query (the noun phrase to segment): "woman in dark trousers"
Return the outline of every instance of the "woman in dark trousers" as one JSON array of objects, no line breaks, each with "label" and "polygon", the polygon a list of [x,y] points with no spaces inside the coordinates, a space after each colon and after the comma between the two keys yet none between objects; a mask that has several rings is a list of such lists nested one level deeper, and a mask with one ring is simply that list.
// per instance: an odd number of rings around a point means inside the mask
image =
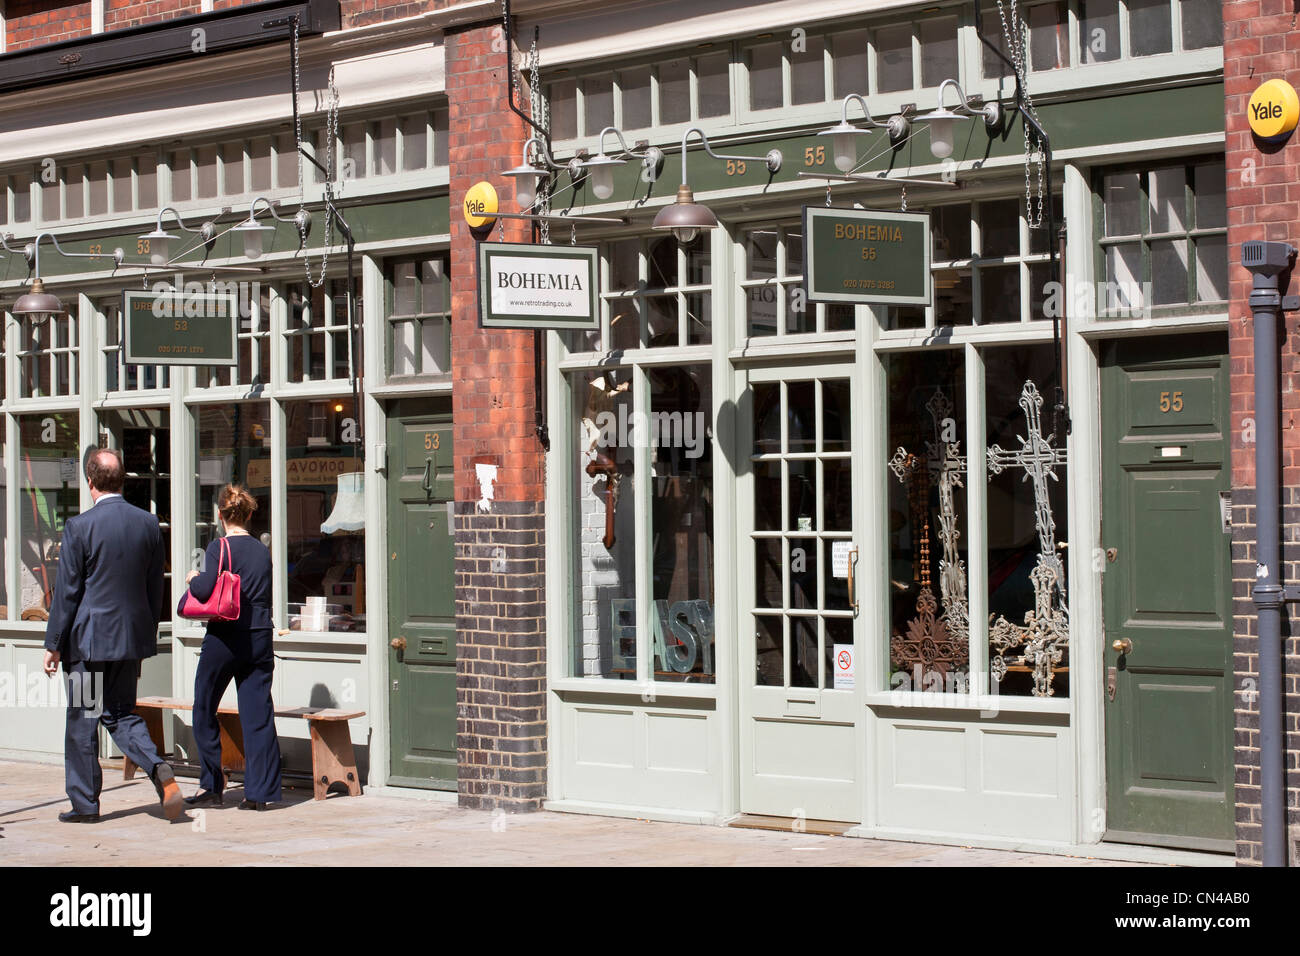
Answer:
[{"label": "woman in dark trousers", "polygon": [[[192,730],[201,760],[200,792],[185,802],[192,806],[221,806],[224,781],[217,707],[231,679],[235,679],[245,750],[244,798],[240,809],[265,810],[267,804],[281,800],[281,756],[276,731],[271,690],[274,663],[273,648],[271,556],[265,546],[247,532],[247,524],[258,503],[239,485],[226,485],[218,500],[218,511],[229,548],[228,568],[240,577],[240,617],[234,621],[208,621],[196,673]],[[221,538],[207,545],[203,572],[191,572],[187,580],[190,593],[201,602],[208,599],[215,588],[221,557]]]}]

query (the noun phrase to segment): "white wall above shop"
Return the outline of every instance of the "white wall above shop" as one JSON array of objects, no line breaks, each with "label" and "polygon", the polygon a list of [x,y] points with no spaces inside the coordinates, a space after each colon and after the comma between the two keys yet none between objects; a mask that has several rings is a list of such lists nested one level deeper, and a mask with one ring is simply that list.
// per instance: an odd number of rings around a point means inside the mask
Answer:
[{"label": "white wall above shop", "polygon": [[[0,99],[0,164],[54,157],[57,163],[76,155],[98,153],[128,144],[184,142],[187,137],[222,129],[292,124],[288,41],[230,54],[202,55],[162,66],[9,94]],[[426,30],[401,37],[348,38],[344,33],[304,43],[299,107],[305,117],[318,116],[324,108],[329,69],[333,64],[341,111],[387,102],[428,96],[445,90],[444,54],[441,36]]]},{"label": "white wall above shop", "polygon": [[589,12],[515,12],[521,21],[516,31],[520,48],[528,48],[534,25],[541,26],[540,44],[543,68],[594,59],[603,59],[664,47],[748,36],[780,28],[811,27],[821,21],[894,9],[935,7],[939,4],[919,4],[888,0],[861,0],[852,4],[841,0],[769,0],[757,2],[738,0],[631,0],[627,2],[588,5]]}]

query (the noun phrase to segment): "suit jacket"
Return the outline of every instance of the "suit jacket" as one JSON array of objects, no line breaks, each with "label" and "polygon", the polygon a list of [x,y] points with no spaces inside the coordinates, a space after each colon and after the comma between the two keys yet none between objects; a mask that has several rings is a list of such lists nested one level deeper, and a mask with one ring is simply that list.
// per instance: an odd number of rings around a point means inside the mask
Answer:
[{"label": "suit jacket", "polygon": [[164,545],[157,518],[117,497],[101,498],[90,510],[70,519],[64,527],[57,578],[44,643],[46,650],[58,650],[65,661],[106,661],[143,659],[157,654],[157,631],[163,608],[164,588]]}]

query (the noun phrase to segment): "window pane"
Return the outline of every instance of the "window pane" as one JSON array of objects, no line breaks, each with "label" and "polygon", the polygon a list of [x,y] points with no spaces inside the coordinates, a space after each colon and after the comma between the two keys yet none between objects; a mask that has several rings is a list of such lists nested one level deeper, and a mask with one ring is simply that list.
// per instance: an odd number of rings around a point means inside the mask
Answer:
[{"label": "window pane", "polygon": [[291,188],[298,186],[299,168],[299,156],[297,149],[294,134],[279,134],[275,140],[275,180],[277,188]]},{"label": "window pane", "polygon": [[188,202],[192,195],[192,188],[189,150],[179,150],[171,153],[169,158],[171,193],[171,201],[176,202]]},{"label": "window pane", "polygon": [[583,79],[585,131],[585,135],[590,136],[598,135],[602,129],[614,124],[612,76],[602,76]]},{"label": "window pane", "polygon": [[908,24],[880,29],[875,32],[875,39],[877,70],[877,91],[884,92],[907,90],[913,88],[912,53],[912,31]]},{"label": "window pane", "polygon": [[1104,301],[1104,309],[1108,312],[1132,313],[1141,311],[1147,305],[1141,277],[1141,245],[1137,243],[1127,243],[1106,248],[1106,270],[1107,286]]},{"label": "window pane", "polygon": [[890,621],[890,688],[904,690],[962,691],[967,680],[969,649],[966,602],[967,518],[964,466],[957,457],[964,453],[966,411],[963,355],[960,349],[934,349],[921,352],[888,355],[886,362],[888,389],[888,514]]},{"label": "window pane", "polygon": [[85,200],[84,167],[81,163],[65,168],[63,175],[64,187],[64,216],[69,219],[79,219],[85,215]]},{"label": "window pane", "polygon": [[112,207],[114,212],[130,211],[133,207],[133,191],[132,172],[133,164],[130,158],[113,159],[111,166],[112,174]]},{"label": "window pane", "polygon": [[158,207],[157,178],[158,159],[155,153],[145,153],[136,157],[136,172],[137,204],[136,208],[144,210],[152,209]]},{"label": "window pane", "polygon": [[[1053,407],[1056,376],[1051,345],[1023,346],[989,349],[984,353],[988,468],[987,497],[989,650],[992,678],[999,694],[1068,697],[1069,631],[1065,566],[1058,543],[1068,541],[1065,438],[1055,432]],[[1050,609],[1045,620],[1034,616],[1040,606]],[[1059,662],[1051,661],[1053,647],[1062,651]],[[1046,653],[1034,645],[1034,641],[1047,641]],[[1026,442],[1032,443],[1035,454],[1029,457]]]},{"label": "window pane", "polygon": [[698,93],[698,115],[702,118],[728,115],[731,111],[730,90],[730,54],[724,53],[701,57],[696,60],[696,66]]},{"label": "window pane", "polygon": [[1130,49],[1133,56],[1151,55],[1170,52],[1172,48],[1171,8],[1168,0],[1127,0],[1129,15],[1129,35]]},{"label": "window pane", "polygon": [[[633,292],[641,286],[639,275],[639,241],[634,239],[612,243],[608,248],[607,267],[609,271],[609,287],[611,292]],[[609,299],[610,336],[609,349],[634,349],[640,347],[640,306],[637,300],[629,297],[617,297]]]},{"label": "window pane", "polygon": [[754,110],[776,108],[783,105],[782,81],[782,50],[780,44],[766,44],[752,48],[749,52],[749,68],[750,108]]},{"label": "window pane", "polygon": [[1225,166],[1221,161],[1195,166],[1193,173],[1193,183],[1195,195],[1195,228],[1200,229],[1226,228]]},{"label": "window pane", "polygon": [[1081,64],[1090,64],[1117,60],[1121,54],[1119,26],[1118,0],[1080,0],[1079,51]]},{"label": "window pane", "polygon": [[1188,50],[1219,46],[1223,43],[1223,24],[1221,0],[1180,0],[1182,48]]},{"label": "window pane", "polygon": [[1031,65],[1033,70],[1050,70],[1068,66],[1068,22],[1064,3],[1048,3],[1032,7],[1028,11],[1029,38]]},{"label": "window pane", "polygon": [[931,211],[931,217],[933,241],[933,259],[940,262],[944,261],[969,258],[971,253],[971,206],[967,203],[937,207]]},{"label": "window pane", "polygon": [[551,118],[552,135],[554,139],[571,139],[577,135],[576,103],[576,81],[571,79],[552,83],[548,88],[548,96]]},{"label": "window pane", "polygon": [[1148,179],[1149,221],[1149,234],[1155,234],[1186,231],[1186,174],[1183,165],[1150,171]]},{"label": "window pane", "polygon": [[269,137],[259,137],[252,140],[250,144],[251,176],[251,186],[254,191],[262,191],[269,190],[272,186],[271,147],[271,141]]},{"label": "window pane", "polygon": [[77,413],[53,412],[18,417],[21,495],[24,507],[20,508],[20,554],[18,607],[22,611],[48,611],[56,582],[62,536],[67,520],[80,512],[79,487],[81,476]]},{"label": "window pane", "polygon": [[52,222],[61,219],[60,184],[57,177],[54,182],[45,183],[44,174],[36,181],[39,194],[39,200],[40,218],[42,222]]},{"label": "window pane", "polygon": [[1188,244],[1186,240],[1165,241],[1152,241],[1150,249],[1153,290],[1152,305],[1180,304],[1188,302]]},{"label": "window pane", "polygon": [[644,67],[619,72],[619,83],[621,96],[622,126],[624,130],[645,128],[652,125],[651,106],[651,67]]},{"label": "window pane", "polygon": [[358,179],[367,177],[369,173],[366,139],[366,123],[354,123],[343,126],[343,158],[342,179]]},{"label": "window pane", "polygon": [[196,498],[197,506],[195,547],[204,548],[220,534],[217,506],[220,493],[227,483],[242,484],[259,504],[248,524],[249,533],[267,543],[270,539],[273,501],[271,495],[271,433],[269,407],[266,401],[195,406],[194,413],[198,439],[196,449]]},{"label": "window pane", "polygon": [[993,266],[980,269],[981,299],[981,323],[1017,322],[1021,320],[1020,273],[1020,265]]},{"label": "window pane", "polygon": [[832,39],[832,47],[834,78],[834,96],[838,101],[850,93],[866,94],[868,87],[867,35],[865,30],[856,30],[835,35]]},{"label": "window pane", "polygon": [[217,197],[217,182],[216,159],[217,150],[215,146],[199,147],[196,155],[197,177],[196,197],[201,199]]},{"label": "window pane", "polygon": [[1106,236],[1127,236],[1140,234],[1140,178],[1137,172],[1105,175],[1103,183],[1103,213]]},{"label": "window pane", "polygon": [[356,417],[351,396],[285,403],[286,470],[289,477],[286,498],[287,627],[292,630],[331,631],[364,631],[366,616],[364,581],[365,511],[359,480],[363,460],[355,444]]},{"label": "window pane", "polygon": [[804,51],[791,50],[791,70],[792,104],[819,103],[825,101],[824,39],[819,36],[806,36]]},{"label": "window pane", "polygon": [[984,77],[993,78],[1011,74],[1011,67],[988,46],[990,42],[1009,59],[1004,28],[1001,23],[1001,17],[997,8],[988,8],[983,11],[983,19],[985,26],[983,39],[989,42],[981,42],[982,54],[982,69]]},{"label": "window pane", "polygon": [[373,126],[373,139],[375,170],[376,175],[393,175],[397,169],[396,119],[391,118],[380,121]]},{"label": "window pane", "polygon": [[393,315],[413,315],[419,312],[419,287],[417,263],[413,261],[397,262],[393,268]]},{"label": "window pane", "polygon": [[650,468],[653,475],[651,506],[651,561],[654,603],[652,613],[656,680],[708,683],[714,682],[713,651],[714,590],[712,410],[711,369],[705,366],[657,368],[647,371],[650,387]]},{"label": "window pane", "polygon": [[1218,236],[1201,238],[1196,241],[1197,271],[1197,302],[1227,301],[1228,297],[1228,261],[1226,237]]},{"label": "window pane", "polygon": [[659,107],[659,123],[664,124],[688,122],[691,116],[690,97],[689,64],[684,58],[662,62],[658,67]]},{"label": "window pane", "polygon": [[32,217],[31,200],[31,177],[25,174],[14,174],[11,178],[13,194],[13,217],[15,222],[30,222]]},{"label": "window pane", "polygon": [[979,207],[981,245],[980,254],[984,257],[1001,257],[1018,255],[1020,251],[1020,201],[1015,199],[980,202]]},{"label": "window pane", "polygon": [[608,370],[575,375],[570,379],[576,416],[571,454],[575,470],[574,536],[575,616],[570,662],[572,676],[635,680],[637,645],[637,595],[635,583],[636,532],[633,503],[637,497],[632,436],[621,433],[618,423],[632,414],[631,372]]},{"label": "window pane", "polygon": [[958,57],[957,18],[943,18],[922,21],[920,25],[922,87],[936,87],[946,78],[957,78]]},{"label": "window pane", "polygon": [[[168,557],[165,566],[165,595],[170,595],[171,483],[169,412],[165,409],[134,409],[121,411],[107,410],[100,413],[100,441],[121,451],[126,474],[122,495],[127,502],[158,517],[163,536],[164,552]],[[171,601],[165,598],[163,604],[163,620],[171,620]]]},{"label": "window pane", "polygon": [[402,140],[402,170],[416,170],[425,168],[427,161],[427,140],[428,136],[427,119],[424,114],[403,117],[401,126]]},{"label": "window pane", "polygon": [[243,141],[223,144],[222,149],[223,183],[222,187],[224,195],[231,196],[241,195],[245,193],[244,175],[244,146]]},{"label": "window pane", "polygon": [[445,312],[450,308],[449,291],[443,258],[421,261],[421,312],[425,314]]},{"label": "window pane", "polygon": [[970,268],[950,270],[935,270],[934,275],[934,308],[936,325],[942,326],[969,325],[973,323],[973,309],[972,276]]},{"label": "window pane", "polygon": [[433,117],[434,145],[434,166],[444,167],[448,165],[448,134],[449,126],[448,111],[444,109],[434,110]]}]

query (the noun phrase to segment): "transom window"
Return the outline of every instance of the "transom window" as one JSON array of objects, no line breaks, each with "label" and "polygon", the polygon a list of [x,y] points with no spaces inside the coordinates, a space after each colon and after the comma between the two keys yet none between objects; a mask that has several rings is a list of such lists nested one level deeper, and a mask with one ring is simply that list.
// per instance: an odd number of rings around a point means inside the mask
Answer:
[{"label": "transom window", "polygon": [[446,255],[391,261],[388,265],[388,282],[390,290],[388,367],[390,376],[413,375],[444,374],[451,371],[450,346],[450,290]]}]

